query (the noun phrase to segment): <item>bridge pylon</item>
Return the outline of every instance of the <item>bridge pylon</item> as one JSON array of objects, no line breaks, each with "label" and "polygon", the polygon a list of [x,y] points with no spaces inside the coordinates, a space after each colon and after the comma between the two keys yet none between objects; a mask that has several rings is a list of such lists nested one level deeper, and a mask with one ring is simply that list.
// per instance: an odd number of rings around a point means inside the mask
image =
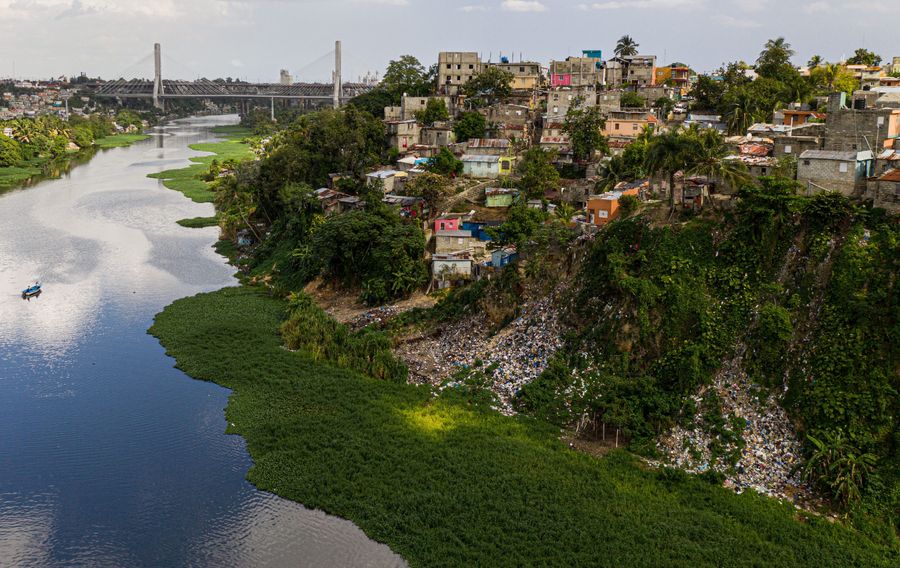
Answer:
[{"label": "bridge pylon", "polygon": [[161,45],[158,43],[154,43],[154,68],[153,101],[153,106],[158,109],[163,109],[163,100],[160,98],[163,92],[163,88],[161,68]]}]

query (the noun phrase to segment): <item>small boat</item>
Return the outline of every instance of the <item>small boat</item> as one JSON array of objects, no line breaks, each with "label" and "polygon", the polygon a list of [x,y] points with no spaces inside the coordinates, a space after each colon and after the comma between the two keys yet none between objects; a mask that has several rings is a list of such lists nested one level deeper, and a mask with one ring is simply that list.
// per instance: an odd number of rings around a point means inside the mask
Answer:
[{"label": "small boat", "polygon": [[42,286],[40,282],[35,282],[35,283],[22,291],[22,298],[24,299],[40,295]]}]

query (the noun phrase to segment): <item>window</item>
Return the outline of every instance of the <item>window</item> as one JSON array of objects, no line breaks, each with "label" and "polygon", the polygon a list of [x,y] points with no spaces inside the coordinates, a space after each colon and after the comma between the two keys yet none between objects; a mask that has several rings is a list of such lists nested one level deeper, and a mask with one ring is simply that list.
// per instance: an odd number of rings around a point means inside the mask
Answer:
[{"label": "window", "polygon": [[461,76],[458,76],[456,77],[457,81],[461,81]]},{"label": "window", "polygon": [[522,65],[521,67],[520,65],[519,70],[520,73],[524,73],[525,71],[525,69]]},{"label": "window", "polygon": [[841,162],[839,165],[839,172],[842,173],[847,173],[848,171],[848,164],[845,162]]},{"label": "window", "polygon": [[638,124],[636,123],[635,122],[632,126],[633,131],[637,131],[638,129]]},{"label": "window", "polygon": [[460,70],[461,69],[461,65],[459,64],[457,64],[456,67],[457,70]]},{"label": "window", "polygon": [[790,145],[786,145],[784,149],[784,153],[787,154],[791,154],[792,152],[792,146]]},{"label": "window", "polygon": [[446,64],[446,69],[450,69],[452,68],[451,64],[447,63],[449,64]]},{"label": "window", "polygon": [[857,144],[853,144],[852,147],[853,150],[857,150]]},{"label": "window", "polygon": [[471,63],[468,67],[470,70],[474,69],[474,67]]},{"label": "window", "polygon": [[617,130],[619,130],[620,126],[619,122],[614,124],[614,129]]},{"label": "window", "polygon": [[804,166],[808,166],[810,165],[810,161],[808,160],[804,160],[803,163]]},{"label": "window", "polygon": [[762,175],[766,175],[767,171],[767,169],[766,167],[762,167],[761,169],[761,173]]},{"label": "window", "polygon": [[460,236],[457,240],[458,245],[459,244],[463,244],[464,243],[464,239],[461,237]]}]

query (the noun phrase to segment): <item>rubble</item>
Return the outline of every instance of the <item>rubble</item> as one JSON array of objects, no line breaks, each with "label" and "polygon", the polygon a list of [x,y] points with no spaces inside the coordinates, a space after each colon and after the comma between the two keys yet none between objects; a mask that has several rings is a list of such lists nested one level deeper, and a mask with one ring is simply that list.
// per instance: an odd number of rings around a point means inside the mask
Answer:
[{"label": "rubble", "polygon": [[[724,363],[710,388],[718,395],[722,405],[722,416],[727,419],[733,416],[744,419],[745,427],[740,434],[745,444],[734,467],[720,459],[712,464],[710,446],[714,441],[709,433],[699,426],[689,429],[676,427],[658,440],[657,447],[666,457],[664,462],[650,462],[654,465],[673,465],[694,473],[703,473],[711,468],[725,475],[725,485],[739,493],[749,488],[766,495],[787,500],[800,506],[813,500],[812,491],[800,480],[801,446],[792,423],[772,393],[764,401],[755,396],[756,387],[742,368],[742,354]],[[736,444],[726,444],[725,451],[737,450]],[[703,417],[699,413],[694,423],[700,423]],[[703,393],[694,400],[699,403]]]},{"label": "rubble", "polygon": [[410,367],[410,380],[420,384],[429,383],[441,389],[454,387],[458,383],[448,380],[460,369],[474,367],[478,361],[482,369],[492,369],[489,376],[490,388],[497,396],[499,403],[497,410],[506,415],[515,414],[511,403],[521,388],[538,377],[547,366],[549,360],[562,346],[562,328],[554,301],[557,294],[552,294],[535,301],[524,303],[518,317],[494,335],[490,335],[486,318],[483,314],[467,317],[439,331],[436,335],[414,338],[398,348],[397,353]]}]

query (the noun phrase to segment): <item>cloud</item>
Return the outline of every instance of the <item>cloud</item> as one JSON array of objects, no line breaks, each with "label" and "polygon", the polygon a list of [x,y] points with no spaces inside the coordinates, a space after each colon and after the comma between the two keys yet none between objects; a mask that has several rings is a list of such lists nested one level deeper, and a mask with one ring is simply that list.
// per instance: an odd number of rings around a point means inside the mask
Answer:
[{"label": "cloud", "polygon": [[537,0],[503,0],[501,6],[503,10],[517,12],[543,12],[547,10],[546,6]]},{"label": "cloud", "polygon": [[745,17],[737,18],[729,15],[719,14],[711,17],[711,20],[716,24],[723,27],[744,29],[748,29],[761,27],[760,23]]},{"label": "cloud", "polygon": [[808,14],[825,13],[829,13],[833,11],[833,8],[829,2],[823,1],[817,1],[806,4],[803,8],[803,11]]},{"label": "cloud", "polygon": [[705,0],[633,0],[629,1],[613,0],[608,1],[578,4],[579,10],[614,10],[626,8],[655,9],[688,8],[693,8],[698,7],[706,3]]},{"label": "cloud", "polygon": [[479,5],[464,5],[459,8],[459,12],[460,11],[468,13],[477,12],[484,12],[488,10],[487,6]]}]

